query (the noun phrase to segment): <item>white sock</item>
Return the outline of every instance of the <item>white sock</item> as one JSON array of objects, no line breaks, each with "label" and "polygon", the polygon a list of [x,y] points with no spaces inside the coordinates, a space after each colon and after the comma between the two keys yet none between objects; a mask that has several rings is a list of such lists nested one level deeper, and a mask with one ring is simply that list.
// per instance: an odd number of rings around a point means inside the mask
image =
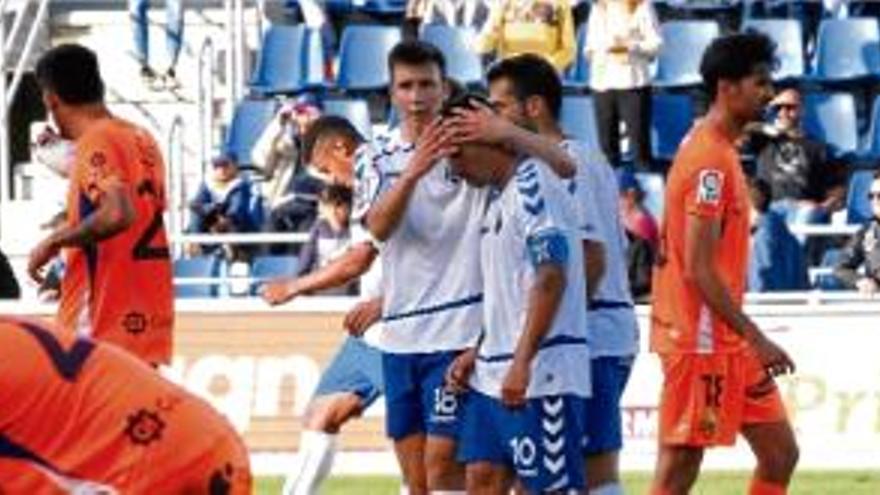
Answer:
[{"label": "white sock", "polygon": [[329,474],[336,451],[336,435],[318,431],[305,430],[301,433],[300,450],[297,456],[297,462],[293,469],[286,479],[282,491],[282,495],[314,495],[317,491],[318,486],[324,481]]},{"label": "white sock", "polygon": [[613,482],[604,484],[596,488],[589,490],[589,495],[622,495],[624,494],[622,486],[619,482]]},{"label": "white sock", "polygon": [[400,486],[399,495],[409,495],[408,485],[403,484]]}]

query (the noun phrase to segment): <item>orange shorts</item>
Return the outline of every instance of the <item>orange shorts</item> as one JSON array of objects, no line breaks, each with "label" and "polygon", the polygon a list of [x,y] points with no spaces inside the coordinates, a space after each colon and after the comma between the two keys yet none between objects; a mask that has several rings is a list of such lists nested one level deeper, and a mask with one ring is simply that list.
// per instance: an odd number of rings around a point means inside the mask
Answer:
[{"label": "orange shorts", "polygon": [[782,400],[774,379],[764,370],[756,356],[749,349],[737,352],[721,354],[668,354],[660,356],[664,377],[659,409],[660,422],[659,437],[661,444],[697,446],[732,445],[742,426],[746,425],[784,421],[787,417]]}]

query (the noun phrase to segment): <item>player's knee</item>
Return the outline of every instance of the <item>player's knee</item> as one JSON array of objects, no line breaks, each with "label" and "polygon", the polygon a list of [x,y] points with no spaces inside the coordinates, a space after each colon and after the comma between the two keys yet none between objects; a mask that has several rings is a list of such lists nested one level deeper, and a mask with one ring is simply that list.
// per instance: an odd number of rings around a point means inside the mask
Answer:
[{"label": "player's knee", "polygon": [[481,463],[468,466],[466,472],[466,490],[468,494],[481,493],[491,493],[496,486],[495,474],[491,468]]},{"label": "player's knee", "polygon": [[784,442],[774,443],[772,447],[767,449],[757,455],[761,471],[771,476],[772,479],[788,479],[793,472],[799,459],[800,454],[798,446],[793,440],[789,442]]},{"label": "player's knee", "polygon": [[429,487],[436,488],[459,488],[463,485],[463,481],[465,476],[464,467],[455,460],[454,450],[440,449],[431,449],[426,456],[426,472]]}]

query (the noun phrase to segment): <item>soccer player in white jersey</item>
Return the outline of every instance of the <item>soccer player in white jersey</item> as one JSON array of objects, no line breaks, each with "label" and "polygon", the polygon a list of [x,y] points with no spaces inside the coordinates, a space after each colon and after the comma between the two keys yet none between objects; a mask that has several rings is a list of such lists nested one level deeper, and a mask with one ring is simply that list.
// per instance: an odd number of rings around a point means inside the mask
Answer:
[{"label": "soccer player in white jersey", "polygon": [[[362,339],[349,335],[324,372],[304,415],[297,462],[290,470],[282,490],[282,495],[310,495],[315,493],[331,471],[336,449],[336,437],[344,424],[357,417],[382,394],[381,352],[371,344],[381,331],[380,325],[373,325]],[[301,277],[284,277],[267,282],[262,291],[263,298],[271,305],[284,304],[299,296],[346,284],[360,277],[360,302],[346,315],[346,327],[355,326],[359,330],[379,317],[381,270],[380,263],[372,263],[378,251],[361,226],[352,225],[352,243],[344,253],[319,269]],[[303,159],[313,167],[329,176],[333,182],[346,184],[352,181],[355,151],[363,142],[363,138],[347,119],[336,116],[322,116],[314,122],[304,137]]]},{"label": "soccer player in white jersey", "polygon": [[[492,191],[492,198],[481,219],[480,261],[484,285],[483,336],[477,350],[477,359],[468,383],[472,392],[466,397],[460,455],[467,464],[468,493],[507,493],[516,477],[529,493],[565,492],[584,488],[583,444],[586,400],[590,394],[589,368],[582,365],[590,359],[586,336],[585,287],[580,227],[574,202],[565,185],[536,158],[518,154],[506,147],[473,140],[463,142],[451,160],[453,171],[475,186]],[[448,103],[448,109],[473,107],[474,94]],[[468,372],[456,372],[458,386]]]},{"label": "soccer player in white jersey", "polygon": [[[398,132],[360,155],[356,167],[354,220],[363,222],[376,239],[383,243],[380,252],[383,269],[383,331],[379,343],[383,353],[383,370],[386,382],[386,429],[393,442],[410,493],[451,493],[464,489],[464,470],[454,457],[459,421],[458,398],[444,388],[444,373],[460,350],[473,346],[480,330],[482,291],[478,253],[480,216],[486,204],[487,191],[469,187],[451,171],[444,158],[454,151],[451,132],[437,120],[445,92],[443,56],[434,46],[418,41],[404,41],[389,54],[390,98],[402,121]],[[574,175],[574,163],[564,152],[529,133],[513,127],[494,137],[523,149],[539,150],[560,175]]]},{"label": "soccer player in white jersey", "polygon": [[638,346],[638,330],[627,277],[625,254],[627,241],[619,215],[616,175],[599,151],[564,136],[558,124],[562,91],[561,82],[554,68],[541,58],[533,55],[521,55],[501,61],[488,70],[490,99],[502,115],[556,142],[578,161],[577,177],[568,183],[568,190],[575,197],[585,241],[588,288],[588,315],[587,335],[592,355],[591,366],[593,394],[587,405],[586,471],[590,495],[612,495],[622,493],[618,472],[618,453],[622,445],[620,399],[628,378]]}]

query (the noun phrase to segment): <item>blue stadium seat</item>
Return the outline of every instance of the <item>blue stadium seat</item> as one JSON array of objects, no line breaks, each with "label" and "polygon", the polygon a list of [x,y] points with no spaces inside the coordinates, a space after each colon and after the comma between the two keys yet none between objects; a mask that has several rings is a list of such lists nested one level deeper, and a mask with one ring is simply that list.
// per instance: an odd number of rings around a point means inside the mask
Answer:
[{"label": "blue stadium seat", "polygon": [[560,120],[562,128],[565,133],[574,137],[595,149],[600,149],[595,119],[594,104],[591,96],[580,96],[568,95],[563,97]]},{"label": "blue stadium seat", "polygon": [[770,37],[777,45],[776,53],[779,64],[773,74],[773,79],[779,81],[799,79],[806,74],[803,44],[803,34],[801,25],[796,19],[749,19],[743,22],[742,31],[753,30],[763,33]]},{"label": "blue stadium seat", "polygon": [[252,294],[257,294],[259,290],[261,283],[267,280],[280,277],[293,277],[298,273],[299,267],[298,258],[295,256],[277,256],[267,255],[255,257],[252,263],[250,275],[254,281],[251,287]]},{"label": "blue stadium seat", "polygon": [[867,155],[874,159],[875,161],[880,160],[880,97],[876,97],[873,102],[870,120],[870,124],[867,141]]},{"label": "blue stadium seat", "polygon": [[662,24],[661,29],[663,44],[658,55],[657,72],[654,82],[655,86],[666,87],[681,87],[694,86],[701,83],[701,77],[699,71],[699,64],[704,51],[711,41],[720,34],[718,23],[711,21],[671,21]]},{"label": "blue stadium seat", "polygon": [[872,77],[876,78],[880,72],[880,31],[877,20],[873,18],[850,18],[848,19],[826,19],[821,22],[818,33],[813,77],[821,82],[843,82]]},{"label": "blue stadium seat", "polygon": [[[218,276],[219,264],[217,258],[212,256],[199,256],[190,258],[179,258],[173,261],[173,271],[175,279],[180,279],[185,281],[188,278],[213,278]],[[208,283],[195,283],[191,284],[175,284],[174,291],[176,298],[208,298],[215,297],[217,293],[217,289],[216,285]]]},{"label": "blue stadium seat", "polygon": [[654,159],[666,162],[671,162],[682,139],[692,125],[694,114],[693,102],[687,94],[668,94],[660,93],[653,95],[652,109],[651,140],[652,154]]},{"label": "blue stadium seat", "polygon": [[226,137],[223,148],[224,152],[235,158],[240,166],[251,166],[251,150],[263,131],[274,115],[277,107],[275,100],[256,100],[246,99],[239,102],[235,110],[232,121],[227,131]]},{"label": "blue stadium seat", "polygon": [[581,89],[589,87],[590,79],[590,67],[589,62],[584,53],[584,49],[586,45],[587,31],[587,26],[585,22],[579,28],[577,34],[577,48],[574,62],[565,72],[563,76],[563,83],[566,88],[573,89]]},{"label": "blue stadium seat", "polygon": [[360,9],[365,12],[373,14],[388,15],[398,15],[404,13],[406,6],[406,0],[367,0]]},{"label": "blue stadium seat", "polygon": [[847,222],[850,224],[861,224],[872,218],[872,211],[870,202],[867,196],[869,192],[873,178],[874,171],[870,170],[856,170],[851,176],[847,193],[846,207],[847,209]]},{"label": "blue stadium seat", "polygon": [[363,25],[350,25],[344,29],[340,45],[339,62],[339,71],[337,85],[340,89],[348,91],[367,91],[384,89],[389,83],[390,77],[387,65],[387,57],[389,52],[401,39],[400,29],[395,26]]},{"label": "blue stadium seat", "polygon": [[251,89],[261,94],[293,93],[312,88],[321,87],[324,83],[324,63],[321,36],[318,31],[306,28],[304,24],[296,25],[273,25],[265,32],[254,72],[250,84]]},{"label": "blue stadium seat", "polygon": [[634,174],[644,193],[644,204],[647,210],[654,216],[655,220],[659,223],[662,217],[665,203],[665,180],[662,174],[654,172],[638,172]]},{"label": "blue stadium seat", "polygon": [[847,93],[839,92],[835,93],[807,93],[803,99],[803,122],[806,133],[813,138],[823,141],[831,146],[835,154],[841,155],[857,152],[859,143],[858,136],[855,102],[853,96]]},{"label": "blue stadium seat", "polygon": [[475,34],[472,30],[437,24],[424,26],[421,33],[421,39],[436,46],[444,55],[447,65],[446,69],[447,75],[462,84],[471,86],[481,84],[483,80],[483,70],[479,56],[471,47]]},{"label": "blue stadium seat", "polygon": [[328,99],[323,102],[324,113],[327,115],[335,115],[343,117],[349,120],[365,139],[370,140],[372,137],[372,128],[369,107],[367,101],[362,99]]},{"label": "blue stadium seat", "polygon": [[[824,273],[818,275],[815,280],[814,286],[818,289],[831,291],[836,290],[844,290],[845,288],[839,279],[831,273]],[[819,268],[828,269],[833,269],[839,260],[842,253],[841,249],[835,248],[831,248],[824,252]]]}]

